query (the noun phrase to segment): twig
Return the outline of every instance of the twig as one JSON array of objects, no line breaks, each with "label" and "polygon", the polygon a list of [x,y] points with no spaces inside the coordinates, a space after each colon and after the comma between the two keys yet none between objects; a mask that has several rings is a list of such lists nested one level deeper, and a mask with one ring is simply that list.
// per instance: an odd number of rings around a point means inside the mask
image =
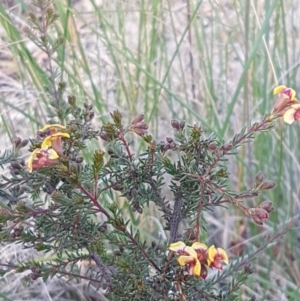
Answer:
[{"label": "twig", "polygon": [[[129,233],[125,227],[116,227],[125,234],[133,243],[133,244],[137,246],[143,255],[151,264],[156,270],[160,271],[160,269],[156,264],[149,256],[145,251],[138,243],[133,236]],[[98,203],[97,198],[94,197],[90,192],[86,190],[83,186],[79,185],[79,189],[88,197],[99,210],[101,212],[108,218],[112,218],[111,217],[107,211]]]},{"label": "twig", "polygon": [[[198,203],[197,211],[196,224],[196,234],[195,236],[197,241],[199,239],[200,235],[200,225],[201,213],[203,205],[203,202],[201,198]],[[202,181],[201,186],[201,190],[202,192],[201,194],[203,197],[204,193],[204,185]]]},{"label": "twig", "polygon": [[161,270],[157,265],[149,256],[145,251],[138,243],[132,235],[124,228],[124,229],[120,227],[118,229],[122,231],[131,241],[134,245],[138,247],[140,251],[143,255],[151,264],[157,271],[161,272]]},{"label": "twig", "polygon": [[122,131],[120,131],[119,136],[119,138],[123,144],[125,148],[127,153],[130,160],[131,162],[133,158],[133,157],[130,151],[129,146],[126,140]]},{"label": "twig", "polygon": [[157,200],[158,200],[159,204],[158,204],[162,210],[165,215],[165,216],[170,217],[171,215],[171,211],[170,209],[166,207],[164,200],[164,199],[160,194],[151,176],[150,175],[147,182],[151,187],[152,191],[155,195]]},{"label": "twig", "polygon": [[170,222],[170,243],[172,243],[177,240],[177,234],[180,222],[181,222],[182,216],[181,210],[182,208],[182,195],[180,191],[176,193],[175,194],[175,200],[174,207]]},{"label": "twig", "polygon": [[91,259],[93,259],[102,274],[103,277],[107,283],[108,283],[112,282],[110,280],[112,274],[116,274],[116,270],[113,270],[104,264],[100,258],[98,254],[94,253],[91,253],[90,255]]},{"label": "twig", "polygon": [[[247,132],[238,139],[235,142],[232,146],[233,146],[233,148],[239,144],[244,140],[250,137],[253,133],[258,132],[263,129],[263,128],[266,124],[270,122],[270,121],[267,116],[257,125],[255,124],[252,126],[250,128]],[[222,154],[217,157],[207,169],[203,177],[204,178],[208,177],[211,171],[216,165],[220,160],[223,157],[229,152],[233,149],[227,149],[229,150],[224,150]]]},{"label": "twig", "polygon": [[78,188],[92,201],[95,206],[96,207],[98,208],[100,212],[104,214],[107,218],[110,218],[110,216],[108,212],[98,203],[97,196],[93,195],[81,185],[79,185]]}]

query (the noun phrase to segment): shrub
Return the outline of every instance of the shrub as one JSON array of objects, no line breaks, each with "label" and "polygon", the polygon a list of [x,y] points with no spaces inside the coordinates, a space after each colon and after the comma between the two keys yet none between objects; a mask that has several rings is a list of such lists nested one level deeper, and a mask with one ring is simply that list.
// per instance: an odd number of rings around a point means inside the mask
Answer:
[{"label": "shrub", "polygon": [[[81,107],[76,104],[76,95],[69,95],[65,101],[66,82],[57,82],[57,72],[52,64],[53,57],[64,42],[61,37],[53,38],[47,33],[58,17],[49,2],[36,1],[42,15],[30,14],[33,29],[39,33],[29,32],[32,39],[49,57],[49,93],[54,97],[49,107],[50,122],[37,132],[36,137],[14,137],[12,150],[6,150],[0,160],[1,166],[9,166],[10,176],[2,176],[0,195],[2,199],[0,215],[2,241],[8,244],[20,243],[25,247],[56,255],[44,261],[36,261],[0,263],[3,267],[2,275],[11,270],[31,272],[25,278],[29,283],[41,277],[45,280],[55,275],[87,280],[95,287],[105,289],[108,300],[239,300],[239,289],[253,271],[250,261],[294,225],[294,221],[270,237],[256,250],[247,256],[231,256],[218,245],[209,245],[206,232],[209,227],[205,212],[213,212],[217,206],[224,211],[230,206],[236,206],[252,219],[257,225],[264,225],[273,209],[272,202],[266,200],[253,208],[246,205],[245,200],[256,197],[261,193],[275,186],[275,182],[265,178],[262,172],[258,171],[253,186],[244,191],[232,191],[229,186],[227,166],[227,156],[237,156],[237,149],[246,143],[251,143],[256,134],[271,130],[274,122],[281,118],[289,124],[300,120],[300,104],[293,89],[282,86],[275,87],[274,92],[278,98],[271,113],[265,115],[261,120],[242,130],[228,142],[221,141],[213,134],[207,135],[200,124],[186,125],[184,121],[170,120],[174,133],[161,142],[156,141],[149,133],[143,114],[138,114],[128,125],[123,122],[122,115],[118,110],[112,111],[110,121],[102,125],[101,129],[95,129],[91,122],[94,118],[93,105],[88,103]],[[135,227],[135,219],[143,219],[149,208],[157,214],[156,218],[168,238],[158,237],[150,240]],[[92,162],[85,160],[82,153],[88,150],[89,141],[100,138],[105,141],[105,149],[93,151]],[[133,153],[133,135],[137,136],[143,148],[140,154]],[[20,158],[21,150],[29,144],[30,157],[26,163]],[[80,266],[81,261],[89,261],[89,268],[81,271]]]}]

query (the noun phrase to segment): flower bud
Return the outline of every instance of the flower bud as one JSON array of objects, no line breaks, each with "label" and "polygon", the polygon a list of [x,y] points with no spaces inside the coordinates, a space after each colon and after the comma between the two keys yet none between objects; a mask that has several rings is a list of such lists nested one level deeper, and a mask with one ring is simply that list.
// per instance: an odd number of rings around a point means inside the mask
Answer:
[{"label": "flower bud", "polygon": [[139,207],[138,203],[135,202],[131,204],[133,205],[130,207],[132,207],[132,211],[135,212],[136,212]]},{"label": "flower bud", "polygon": [[101,224],[103,225],[98,226],[98,231],[102,233],[105,233],[107,229],[107,224],[105,223]]},{"label": "flower bud", "polygon": [[13,177],[20,174],[20,171],[16,169],[12,169],[14,170],[10,170],[10,173]]},{"label": "flower bud", "polygon": [[14,136],[12,138],[12,142],[15,148],[16,148],[20,147],[21,141],[22,141],[20,137]]},{"label": "flower bud", "polygon": [[146,123],[142,122],[139,122],[135,124],[134,128],[136,129],[137,128],[142,129],[146,129],[144,130],[148,129],[148,125]]},{"label": "flower bud", "polygon": [[89,120],[91,120],[95,117],[95,113],[94,112],[90,112],[89,115]]},{"label": "flower bud", "polygon": [[82,163],[84,160],[84,158],[82,157],[77,157],[76,160],[77,163]]},{"label": "flower bud", "polygon": [[216,150],[218,145],[217,144],[216,142],[211,142],[210,144],[209,142],[208,149],[208,150],[212,151]]},{"label": "flower bud", "polygon": [[99,135],[101,139],[105,140],[103,141],[108,141],[109,139],[109,138],[106,132],[102,131],[101,131]]},{"label": "flower bud", "polygon": [[232,149],[232,144],[228,143],[226,143],[221,146],[221,150],[228,151]]},{"label": "flower bud", "polygon": [[40,274],[41,272],[41,271],[40,267],[35,266],[31,266],[30,268],[32,272],[36,274]]},{"label": "flower bud", "polygon": [[259,208],[250,208],[249,213],[251,216],[254,222],[259,225],[263,225],[263,223],[264,221],[269,219],[269,214],[265,209]]},{"label": "flower bud", "polygon": [[39,278],[41,276],[38,274],[34,273],[30,273],[29,276],[31,279],[31,280],[35,280]]},{"label": "flower bud", "polygon": [[11,162],[11,165],[12,169],[18,169],[18,170],[22,169],[22,167],[20,163],[16,161],[12,161],[14,162]]},{"label": "flower bud", "polygon": [[174,141],[170,143],[170,147],[173,149],[174,148],[176,148],[176,143]]},{"label": "flower bud", "polygon": [[170,144],[166,144],[164,147],[165,152],[166,151],[170,149],[171,149],[171,148]]},{"label": "flower bud", "polygon": [[269,213],[272,213],[270,212],[274,211],[274,209],[273,205],[271,201],[266,201],[262,202],[260,205],[259,204],[257,208],[261,208],[265,210]]},{"label": "flower bud", "polygon": [[180,121],[180,129],[183,130],[185,126],[185,121]]},{"label": "flower bud", "polygon": [[26,146],[28,144],[29,140],[27,139],[25,139],[21,141],[20,148],[22,148]]},{"label": "flower bud", "polygon": [[251,264],[250,261],[247,260],[245,263],[244,270],[245,273],[250,275],[250,274],[254,273],[254,269],[251,268]]},{"label": "flower bud", "polygon": [[276,186],[276,182],[268,180],[264,182],[258,187],[262,190],[266,190],[274,188]]},{"label": "flower bud", "polygon": [[132,124],[134,125],[142,121],[143,121],[144,117],[144,114],[137,114],[139,115],[135,116],[131,123]]},{"label": "flower bud", "polygon": [[174,140],[170,137],[167,137],[166,140],[168,143],[172,143],[173,141]]},{"label": "flower bud", "polygon": [[147,130],[146,130],[139,128],[135,128],[134,131],[134,133],[140,136],[142,136],[146,134],[147,134]]},{"label": "flower bud", "polygon": [[179,130],[180,129],[180,125],[179,121],[175,120],[171,120],[171,125],[174,129]]},{"label": "flower bud", "polygon": [[251,268],[250,265],[248,265],[244,267],[244,271],[246,274],[250,274],[249,275],[254,273],[254,269]]},{"label": "flower bud", "polygon": [[257,187],[262,183],[264,179],[264,175],[262,171],[260,171],[256,174],[255,179],[255,187]]}]

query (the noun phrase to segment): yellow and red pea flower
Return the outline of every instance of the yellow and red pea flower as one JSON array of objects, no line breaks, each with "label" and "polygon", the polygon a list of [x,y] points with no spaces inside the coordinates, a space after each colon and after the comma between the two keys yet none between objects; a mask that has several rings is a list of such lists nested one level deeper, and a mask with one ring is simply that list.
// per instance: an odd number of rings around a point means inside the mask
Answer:
[{"label": "yellow and red pea flower", "polygon": [[188,246],[186,246],[184,242],[179,241],[170,245],[169,249],[175,252],[180,255],[177,260],[180,266],[184,266],[186,265],[188,266],[189,274],[192,275],[200,276],[201,270],[201,265],[197,257],[197,253],[196,252],[192,247]]},{"label": "yellow and red pea flower", "polygon": [[230,263],[229,262],[227,253],[221,248],[216,248],[213,244],[208,250],[208,265],[209,267],[213,267],[217,269],[223,269],[222,264],[223,261],[226,264]]},{"label": "yellow and red pea flower", "polygon": [[274,95],[278,95],[278,98],[275,104],[273,109],[273,113],[276,113],[278,117],[279,116],[283,116],[285,113],[290,107],[292,105],[299,103],[299,102],[296,98],[296,91],[283,85],[281,85],[274,88],[273,93]]},{"label": "yellow and red pea flower", "polygon": [[45,167],[53,165],[58,163],[58,159],[59,157],[55,150],[51,149],[44,149],[36,148],[31,154],[31,155],[28,160],[27,165],[27,169],[30,173],[34,170],[38,170]]},{"label": "yellow and red pea flower", "polygon": [[57,153],[57,154],[61,155],[63,154],[63,150],[62,141],[61,142],[62,137],[69,138],[70,138],[70,135],[68,133],[58,132],[56,133],[46,137],[43,141],[41,147],[42,149],[52,147]]},{"label": "yellow and red pea flower", "polygon": [[177,260],[180,266],[188,265],[189,274],[192,275],[201,276],[204,280],[207,275],[207,266],[214,267],[222,270],[222,261],[228,264],[228,255],[223,249],[219,248],[216,249],[215,246],[212,246],[208,249],[206,245],[200,242],[196,242],[191,246],[186,246],[184,242],[180,241],[170,245],[169,248],[172,252],[173,251],[179,255]]},{"label": "yellow and red pea flower", "polygon": [[296,97],[296,93],[295,90],[294,90],[283,85],[282,85],[275,87],[273,91],[274,96],[275,95],[279,94],[283,94],[287,96],[289,100],[294,101],[292,100],[296,100],[295,95]]},{"label": "yellow and red pea flower", "polygon": [[32,152],[30,157],[27,162],[27,171],[31,172],[48,166],[57,164],[59,156],[63,154],[62,137],[71,138],[69,134],[65,132],[60,131],[66,129],[66,127],[62,125],[58,124],[52,124],[50,125],[46,125],[39,131],[43,132],[48,131],[49,135],[43,141],[41,147],[36,149]]},{"label": "yellow and red pea flower", "polygon": [[300,121],[300,104],[298,103],[299,104],[294,104],[290,106],[291,107],[287,109],[283,116],[283,119],[285,123],[291,124],[295,121]]}]

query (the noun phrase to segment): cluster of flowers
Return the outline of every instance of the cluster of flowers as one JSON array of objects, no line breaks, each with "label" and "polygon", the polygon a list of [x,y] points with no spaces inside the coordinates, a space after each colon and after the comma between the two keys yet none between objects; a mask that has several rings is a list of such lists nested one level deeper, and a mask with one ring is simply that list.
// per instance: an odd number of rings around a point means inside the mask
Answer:
[{"label": "cluster of flowers", "polygon": [[58,159],[63,153],[62,137],[69,138],[71,137],[67,132],[61,132],[67,128],[63,125],[57,124],[52,124],[50,125],[45,125],[39,132],[40,136],[44,138],[41,144],[41,148],[36,148],[31,154],[27,162],[27,169],[30,173],[34,170],[38,170],[45,167],[57,164],[58,163]]},{"label": "cluster of flowers", "polygon": [[190,246],[186,246],[184,242],[180,241],[174,243],[169,246],[169,249],[179,255],[178,259],[177,259],[180,266],[187,266],[189,275],[198,276],[202,277],[204,280],[207,276],[207,267],[219,269],[222,269],[222,262],[228,264],[229,261],[227,253],[221,248],[217,248],[213,245],[208,248],[205,244],[199,242],[195,242]]},{"label": "cluster of flowers", "polygon": [[274,88],[273,93],[274,95],[278,95],[278,98],[274,106],[273,111],[272,113],[276,115],[276,117],[283,117],[284,122],[291,124],[295,121],[300,121],[300,101],[296,99],[296,93],[294,90],[283,85],[281,85]]}]

